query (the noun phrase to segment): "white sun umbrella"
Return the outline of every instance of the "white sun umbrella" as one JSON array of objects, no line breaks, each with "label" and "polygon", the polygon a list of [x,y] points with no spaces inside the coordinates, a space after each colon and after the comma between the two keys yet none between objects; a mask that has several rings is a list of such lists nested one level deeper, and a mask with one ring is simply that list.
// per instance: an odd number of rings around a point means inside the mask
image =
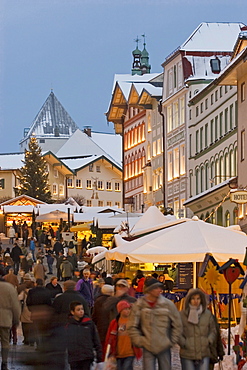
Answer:
[{"label": "white sun umbrella", "polygon": [[[51,212],[43,214],[42,214],[36,217],[36,221],[39,222],[59,222],[61,218],[62,219],[65,221],[69,220],[68,219],[68,213],[58,210],[56,210]],[[70,214],[70,219],[72,222],[72,214]]]},{"label": "white sun umbrella", "polygon": [[102,246],[97,246],[95,247],[89,248],[86,252],[86,254],[96,254],[107,251],[107,248],[106,248]]},{"label": "white sun umbrella", "polygon": [[244,259],[245,251],[247,244],[247,239],[246,235],[239,234],[229,229],[202,221],[197,218],[153,233],[135,240],[128,242],[124,240],[119,235],[115,235],[115,239],[117,247],[105,253],[106,259],[124,261],[128,257],[131,263],[161,263],[184,262],[203,262],[206,253],[211,253],[218,262],[225,262],[230,258],[235,258],[241,261]]}]

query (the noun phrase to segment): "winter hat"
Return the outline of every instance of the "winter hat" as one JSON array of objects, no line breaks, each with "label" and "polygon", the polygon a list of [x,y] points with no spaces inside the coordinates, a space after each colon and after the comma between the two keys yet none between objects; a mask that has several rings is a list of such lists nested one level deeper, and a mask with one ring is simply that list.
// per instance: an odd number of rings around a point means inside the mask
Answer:
[{"label": "winter hat", "polygon": [[145,294],[149,292],[154,289],[158,288],[159,286],[162,290],[164,286],[164,285],[160,282],[154,278],[149,278],[151,279],[146,279],[144,286],[144,292]]},{"label": "winter hat", "polygon": [[5,253],[5,257],[10,257],[10,254],[9,253]]},{"label": "winter hat", "polygon": [[108,295],[112,295],[114,292],[114,287],[111,285],[105,284],[101,289],[102,294]]},{"label": "winter hat", "polygon": [[23,280],[26,281],[31,281],[32,279],[31,280],[31,275],[28,273],[27,273],[23,276]]},{"label": "winter hat", "polygon": [[124,279],[120,279],[116,282],[116,286],[119,285],[123,285],[125,287],[129,288],[128,282]]},{"label": "winter hat", "polygon": [[120,315],[121,311],[127,308],[130,308],[131,306],[131,305],[128,301],[122,300],[118,302],[117,306],[117,310]]}]

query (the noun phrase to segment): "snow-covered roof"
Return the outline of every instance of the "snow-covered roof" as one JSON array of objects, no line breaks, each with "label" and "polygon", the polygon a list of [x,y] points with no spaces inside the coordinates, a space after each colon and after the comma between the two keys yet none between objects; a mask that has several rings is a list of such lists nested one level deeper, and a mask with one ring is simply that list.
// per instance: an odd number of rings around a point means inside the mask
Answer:
[{"label": "snow-covered roof", "polygon": [[162,96],[162,94],[163,88],[161,87],[157,87],[150,84],[149,84],[146,83],[141,85],[142,89],[139,91],[142,92],[144,90],[148,92],[150,95],[155,97],[156,96]]},{"label": "snow-covered roof", "polygon": [[59,150],[56,154],[57,157],[62,158],[69,158],[86,156],[97,155],[102,155],[104,152],[87,134],[83,132],[79,129],[77,129],[74,133]]},{"label": "snow-covered roof", "polygon": [[[92,137],[89,137],[85,132],[84,134],[79,128],[67,141],[60,149],[56,154],[57,157],[63,160],[66,165],[70,167],[68,160],[75,159],[85,159],[85,161],[82,161],[82,166],[88,163],[95,159],[95,156],[101,156],[103,155],[119,167],[121,167],[121,141],[117,135],[110,136],[106,134],[101,137],[99,133],[95,135],[97,141],[102,142],[105,138],[104,147],[105,148],[110,150],[108,152],[99,146],[99,144],[94,141]],[[80,168],[81,166],[72,161],[70,164],[76,168]],[[83,157],[91,157],[90,161],[87,163],[87,158],[81,158]],[[109,154],[110,152],[114,157]],[[115,153],[119,153],[115,156]]]},{"label": "snow-covered roof", "polygon": [[99,146],[111,157],[118,163],[121,164],[122,160],[122,139],[121,135],[112,134],[104,133],[92,132],[92,138],[95,143]]},{"label": "snow-covered roof", "polygon": [[[187,81],[197,79],[195,80],[202,79],[211,79],[209,78],[215,79],[216,75],[212,71],[211,65],[210,62],[212,60],[212,56],[191,56],[188,55],[183,58],[186,58],[190,63],[192,71],[192,76],[190,76],[187,80]],[[220,63],[221,70],[225,68],[229,62],[230,60],[230,55],[225,56],[223,55],[217,55],[217,59],[221,62]]]},{"label": "snow-covered roof", "polygon": [[23,162],[22,161],[24,158],[24,153],[15,153],[11,154],[0,154],[0,169],[3,170],[9,170],[18,169],[22,167],[23,166]]},{"label": "snow-covered roof", "polygon": [[6,205],[2,207],[2,209],[5,214],[8,213],[32,213],[34,209],[34,206],[30,205]]},{"label": "snow-covered roof", "polygon": [[232,51],[236,41],[238,35],[244,25],[243,23],[228,23],[218,22],[214,23],[206,22],[202,22],[196,29],[180,47],[180,50],[191,51]]},{"label": "snow-covered roof", "polygon": [[67,212],[68,210],[69,207],[70,209],[71,214],[75,212],[77,208],[77,207],[72,205],[58,204],[47,204],[41,205],[43,204],[38,204],[35,211],[40,215],[48,213],[53,211],[58,210],[62,212]]}]

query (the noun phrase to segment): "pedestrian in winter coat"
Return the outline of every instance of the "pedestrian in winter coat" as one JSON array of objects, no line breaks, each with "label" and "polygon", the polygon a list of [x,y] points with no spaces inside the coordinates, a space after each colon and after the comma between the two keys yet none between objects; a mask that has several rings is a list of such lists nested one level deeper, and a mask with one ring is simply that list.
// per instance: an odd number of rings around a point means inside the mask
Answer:
[{"label": "pedestrian in winter coat", "polygon": [[17,276],[14,273],[14,269],[12,268],[10,268],[8,274],[4,275],[3,279],[8,282],[10,283],[16,288],[18,287],[19,283]]},{"label": "pedestrian in winter coat", "polygon": [[129,289],[129,285],[127,281],[124,279],[120,279],[116,282],[115,289],[115,295],[111,297],[108,298],[104,304],[104,309],[108,310],[109,312],[109,320],[108,324],[109,326],[111,320],[115,319],[118,313],[117,310],[117,305],[119,301],[124,300],[128,301],[130,303],[135,303],[137,299],[133,297],[128,294]]},{"label": "pedestrian in winter coat", "polygon": [[37,259],[37,262],[33,269],[33,273],[36,280],[38,279],[42,279],[43,283],[45,279],[45,275],[46,269],[42,263],[43,262],[39,259]]},{"label": "pedestrian in winter coat", "polygon": [[9,348],[10,328],[14,325],[18,325],[20,315],[21,311],[20,306],[17,295],[16,290],[12,285],[2,279],[2,277],[4,274],[4,270],[2,266],[0,266],[0,313],[1,311],[0,318],[0,331],[1,353],[2,360],[1,369],[6,370],[8,369],[7,363],[8,359]]},{"label": "pedestrian in winter coat", "polygon": [[36,248],[35,242],[33,237],[31,237],[30,241],[29,248],[32,254],[33,261],[36,262],[35,253],[35,246]]},{"label": "pedestrian in winter coat", "polygon": [[131,338],[133,345],[143,348],[143,370],[156,370],[156,359],[158,362],[158,370],[171,370],[171,355],[170,348],[177,343],[181,335],[182,329],[180,315],[173,302],[161,295],[163,288],[163,284],[158,281],[154,278],[150,278],[145,280],[144,293],[144,297],[139,298],[132,308],[129,320],[127,324],[127,329]]},{"label": "pedestrian in winter coat", "polygon": [[207,308],[205,294],[199,289],[191,289],[186,296],[185,305],[185,309],[180,312],[183,328],[183,332],[179,342],[180,346],[180,353],[182,368],[182,370],[208,370],[211,355],[210,346],[214,344],[216,339],[216,325],[212,313]]},{"label": "pedestrian in winter coat", "polygon": [[91,279],[90,278],[90,270],[88,269],[84,269],[83,272],[83,278],[78,281],[76,285],[76,289],[84,298],[87,302],[90,309],[92,310],[93,306],[94,306],[93,289],[93,283]]},{"label": "pedestrian in winter coat", "polygon": [[13,226],[10,226],[9,230],[8,235],[10,239],[9,238],[9,243],[13,244],[15,236],[16,235],[15,230]]},{"label": "pedestrian in winter coat", "polygon": [[83,305],[79,302],[72,302],[70,305],[70,312],[72,316],[69,320],[66,330],[66,334],[68,353],[68,359],[70,366],[71,370],[83,369],[84,370],[90,370],[92,363],[94,359],[94,350],[96,353],[96,358],[97,362],[102,362],[102,351],[101,346],[96,327],[92,320],[88,317],[84,315]]},{"label": "pedestrian in winter coat", "polygon": [[18,275],[19,268],[20,262],[20,256],[22,255],[22,251],[20,247],[16,244],[18,243],[14,243],[14,246],[10,254],[11,257],[14,263],[14,271],[15,275]]},{"label": "pedestrian in winter coat", "polygon": [[50,250],[48,250],[46,255],[48,267],[49,272],[47,273],[52,275],[53,273],[53,266],[54,258],[52,254],[52,251]]},{"label": "pedestrian in winter coat", "polygon": [[114,287],[110,285],[105,284],[101,289],[101,295],[97,297],[95,301],[92,316],[92,318],[97,328],[99,335],[101,343],[103,350],[105,347],[105,340],[108,328],[108,325],[110,321],[109,314],[109,310],[104,309],[104,304],[107,299],[108,298],[114,294]]},{"label": "pedestrian in winter coat", "polygon": [[68,280],[64,282],[64,293],[61,294],[56,297],[52,305],[54,310],[54,321],[55,325],[60,326],[65,326],[67,322],[70,312],[70,303],[74,301],[80,302],[83,305],[85,314],[90,317],[90,312],[86,301],[81,295],[80,293],[75,290],[76,283],[74,281]]},{"label": "pedestrian in winter coat", "polygon": [[73,267],[71,263],[67,260],[67,257],[63,257],[63,261],[60,266],[61,275],[64,282],[65,281],[71,279],[73,272]]},{"label": "pedestrian in winter coat", "polygon": [[110,356],[117,358],[117,368],[120,369],[133,370],[133,364],[134,358],[140,359],[142,355],[141,349],[132,345],[131,340],[128,334],[127,329],[127,324],[130,313],[131,308],[131,304],[129,302],[122,300],[117,304],[117,308],[118,314],[116,319],[112,320],[109,326],[105,341],[106,345],[110,344]]},{"label": "pedestrian in winter coat", "polygon": [[56,295],[60,294],[64,291],[62,291],[62,287],[60,285],[57,280],[57,277],[53,276],[52,278],[51,276],[50,284],[49,282],[46,286],[46,288],[50,291],[52,300],[56,297]]}]

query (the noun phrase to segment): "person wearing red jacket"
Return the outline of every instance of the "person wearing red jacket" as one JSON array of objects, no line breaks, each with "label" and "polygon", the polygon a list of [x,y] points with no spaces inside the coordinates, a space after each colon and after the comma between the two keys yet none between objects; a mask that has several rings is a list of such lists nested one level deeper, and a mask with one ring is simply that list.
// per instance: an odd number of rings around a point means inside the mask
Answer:
[{"label": "person wearing red jacket", "polygon": [[131,306],[129,302],[123,300],[118,302],[117,307],[118,314],[116,319],[112,320],[109,326],[108,331],[106,337],[105,346],[110,345],[110,350],[109,357],[114,356],[117,360],[117,370],[133,370],[133,364],[134,358],[140,359],[142,355],[142,350],[139,348],[133,346],[130,338],[126,330],[128,318],[130,314]]}]

